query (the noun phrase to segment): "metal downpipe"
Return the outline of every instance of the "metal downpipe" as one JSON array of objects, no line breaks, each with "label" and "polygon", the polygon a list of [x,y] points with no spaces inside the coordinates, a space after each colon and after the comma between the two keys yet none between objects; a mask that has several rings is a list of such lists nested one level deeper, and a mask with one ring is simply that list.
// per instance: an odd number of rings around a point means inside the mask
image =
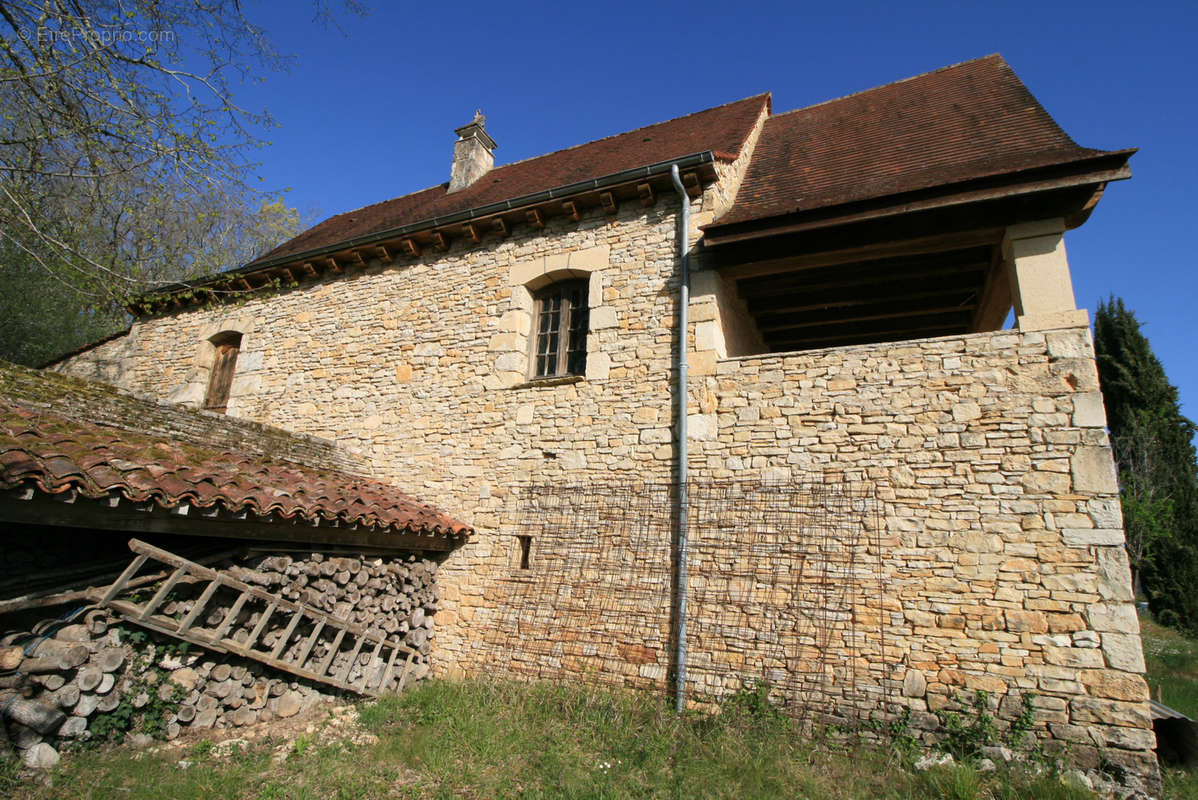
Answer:
[{"label": "metal downpipe", "polygon": [[688,431],[687,427],[688,397],[689,270],[688,256],[689,246],[690,200],[682,183],[677,164],[672,164],[670,170],[671,177],[681,201],[680,274],[681,280],[680,291],[677,401],[678,405],[678,434],[679,440],[677,452],[678,509],[677,633],[675,659],[676,666],[675,711],[680,714],[685,704],[686,682],[687,631],[686,623],[688,567]]}]

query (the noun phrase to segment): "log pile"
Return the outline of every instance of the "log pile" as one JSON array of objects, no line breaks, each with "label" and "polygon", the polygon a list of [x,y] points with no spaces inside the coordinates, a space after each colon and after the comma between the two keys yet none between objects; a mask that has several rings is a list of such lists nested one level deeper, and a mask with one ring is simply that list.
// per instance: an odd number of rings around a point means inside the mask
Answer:
[{"label": "log pile", "polygon": [[[40,624],[31,631],[0,637],[0,706],[4,719],[0,729],[0,751],[11,743],[30,767],[58,760],[52,746],[60,739],[78,740],[104,734],[111,721],[97,722],[121,706],[121,716],[153,713],[155,731],[172,739],[184,730],[238,727],[292,716],[323,698],[328,688],[246,658],[192,647],[180,655],[179,642],[163,636],[130,635],[135,626],[117,627],[119,620],[102,609],[92,608],[73,617],[68,624]],[[391,559],[330,557],[315,553],[301,556],[269,555],[226,567],[242,581],[400,639],[419,653],[408,682],[425,676],[439,597],[435,583],[436,563],[411,554]],[[190,612],[199,594],[185,586],[173,594],[163,613],[180,616]],[[233,639],[243,640],[260,621],[261,613],[244,607],[232,623]],[[216,597],[206,605],[205,625],[219,627],[231,610],[232,601]],[[350,675],[375,667],[368,652],[361,652],[350,667]],[[343,669],[352,654],[343,648],[331,656],[332,671]],[[263,642],[270,647],[285,633],[280,625],[263,633]],[[317,643],[315,654],[328,656],[332,641]],[[292,648],[301,647],[305,637],[296,635]]]}]

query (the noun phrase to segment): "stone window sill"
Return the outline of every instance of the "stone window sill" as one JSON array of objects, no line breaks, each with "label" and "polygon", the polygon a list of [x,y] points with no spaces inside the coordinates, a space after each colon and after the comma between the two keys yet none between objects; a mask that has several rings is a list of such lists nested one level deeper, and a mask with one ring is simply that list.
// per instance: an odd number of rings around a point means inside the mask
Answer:
[{"label": "stone window sill", "polygon": [[548,387],[578,383],[585,380],[585,375],[568,375],[534,379],[513,385],[508,389],[515,390],[530,388]]}]

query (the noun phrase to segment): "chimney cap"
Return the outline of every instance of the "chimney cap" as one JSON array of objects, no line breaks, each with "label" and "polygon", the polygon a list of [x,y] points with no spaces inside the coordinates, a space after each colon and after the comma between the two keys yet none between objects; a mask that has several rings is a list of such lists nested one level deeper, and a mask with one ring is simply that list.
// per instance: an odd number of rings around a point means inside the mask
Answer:
[{"label": "chimney cap", "polygon": [[476,109],[475,115],[471,121],[465,125],[454,130],[460,140],[471,138],[478,138],[488,150],[493,150],[497,148],[497,144],[485,130],[485,124],[486,118],[480,109]]}]

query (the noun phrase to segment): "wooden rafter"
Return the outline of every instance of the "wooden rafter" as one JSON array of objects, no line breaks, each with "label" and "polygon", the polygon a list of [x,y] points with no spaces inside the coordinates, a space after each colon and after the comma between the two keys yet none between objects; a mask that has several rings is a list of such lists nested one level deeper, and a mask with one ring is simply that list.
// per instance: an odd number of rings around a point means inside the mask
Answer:
[{"label": "wooden rafter", "polygon": [[800,315],[771,324],[760,326],[759,330],[764,334],[808,328],[826,328],[834,325],[942,315],[971,313],[977,307],[974,301],[956,304],[932,305],[917,308],[901,307],[897,308],[890,304],[874,306],[874,310],[858,310],[846,312],[836,309]]},{"label": "wooden rafter", "polygon": [[955,234],[940,234],[901,241],[893,241],[800,255],[789,255],[752,259],[717,267],[724,277],[740,280],[808,269],[890,258],[934,254],[984,245],[998,244],[1002,233],[1001,229],[986,229]]},{"label": "wooden rafter", "polygon": [[651,206],[657,201],[651,185],[648,182],[637,185],[637,190],[642,206],[647,207]]}]

